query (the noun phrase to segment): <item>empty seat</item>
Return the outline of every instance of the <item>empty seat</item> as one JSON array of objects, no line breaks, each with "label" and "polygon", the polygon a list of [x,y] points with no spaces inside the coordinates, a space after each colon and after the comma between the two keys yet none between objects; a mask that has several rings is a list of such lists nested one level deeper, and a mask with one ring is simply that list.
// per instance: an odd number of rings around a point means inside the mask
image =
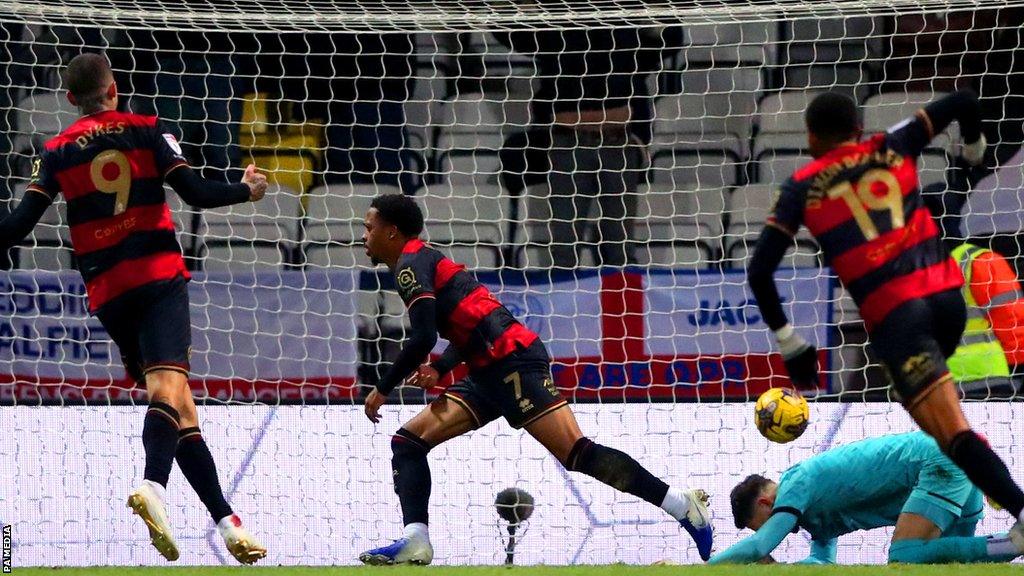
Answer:
[{"label": "empty seat", "polygon": [[808,154],[790,150],[783,150],[769,149],[763,151],[756,159],[755,167],[756,171],[755,178],[758,183],[780,185],[797,170],[812,160]]},{"label": "empty seat", "polygon": [[[864,129],[866,133],[882,132],[913,116],[920,109],[942,95],[941,93],[927,92],[892,92],[877,94],[868,98],[863,104],[864,124]],[[951,142],[957,141],[959,137],[958,126],[954,123],[943,134],[939,134],[933,139],[931,147],[950,150]]]},{"label": "empty seat", "polygon": [[774,61],[776,48],[778,44],[778,28],[776,23],[771,21],[747,22],[724,21],[720,22],[695,23],[686,27],[687,45],[684,53],[689,60],[714,61],[748,61],[760,64]]},{"label": "empty seat", "polygon": [[306,262],[318,265],[344,266],[364,256],[362,242],[364,218],[373,198],[381,194],[393,194],[402,192],[398,187],[378,184],[361,184],[357,185],[329,185],[317,187],[305,196],[305,218],[303,222],[303,253]]},{"label": "empty seat", "polygon": [[726,214],[731,227],[743,223],[747,224],[753,229],[759,230],[765,221],[772,207],[778,192],[777,186],[765,184],[751,184],[735,188],[729,196]]},{"label": "empty seat", "polygon": [[439,164],[440,176],[453,186],[462,187],[468,187],[493,188],[498,185],[500,172],[500,160],[497,152],[489,150],[478,151],[461,150],[449,152],[443,155]]},{"label": "empty seat", "polygon": [[496,151],[500,149],[504,140],[504,133],[509,127],[502,108],[502,102],[491,95],[480,93],[472,93],[458,96],[441,103],[438,109],[439,118],[435,121],[438,132],[436,148],[440,155],[452,150],[487,150]]},{"label": "empty seat", "polygon": [[653,156],[650,175],[651,189],[662,191],[685,189],[713,189],[718,190],[735,185],[739,177],[740,161],[735,155],[722,151],[682,149],[658,149]]},{"label": "empty seat", "polygon": [[425,190],[424,194],[417,199],[424,212],[426,237],[429,241],[440,244],[473,244],[478,243],[496,245],[502,241],[501,223],[507,219],[507,203],[495,196],[477,195],[441,195],[436,192],[449,192],[453,189],[431,187]]},{"label": "empty seat", "polygon": [[[730,225],[723,240],[725,248],[724,265],[733,268],[745,268],[749,259],[752,254],[762,227],[742,223]],[[793,241],[793,245],[787,252],[779,266],[783,268],[789,268],[818,267],[822,266],[820,248],[806,230],[801,230]]]},{"label": "empty seat", "polygon": [[32,145],[40,151],[43,143],[69,126],[78,118],[79,114],[77,109],[67,101],[63,91],[33,93],[17,102],[15,119],[17,132],[30,135]]},{"label": "empty seat", "polygon": [[756,118],[757,124],[757,131],[751,155],[756,158],[766,149],[774,148],[796,150],[802,150],[807,146],[806,127],[804,116],[807,106],[821,91],[797,90],[789,90],[768,95],[759,102]]},{"label": "empty seat", "polygon": [[250,202],[203,211],[199,232],[200,253],[205,269],[259,270],[277,268],[290,261],[297,246],[299,222],[301,215],[299,196],[295,190],[283,187],[272,187],[260,202]]},{"label": "empty seat", "polygon": [[651,238],[664,239],[671,239],[678,236],[659,237],[652,231],[659,227],[677,225],[688,227],[699,227],[706,231],[699,238],[708,238],[720,235],[722,231],[722,216],[725,211],[727,190],[723,188],[716,189],[682,190],[672,190],[662,191],[653,189],[639,196],[638,201],[636,228],[638,237],[644,237],[649,233]]},{"label": "empty seat", "polygon": [[[738,62],[736,67],[718,67],[695,70],[671,71],[663,73],[672,78],[678,89],[670,88],[671,92],[655,100],[654,143],[671,146],[679,142],[693,143],[700,147],[716,147],[714,142],[727,140],[722,135],[729,134],[734,135],[743,143],[749,139],[751,129],[750,118],[755,111],[757,99],[761,90],[760,70],[752,67],[741,67]],[[707,145],[699,135],[716,135]],[[741,156],[744,150],[739,149],[736,153]],[[722,146],[731,150],[732,146]]]},{"label": "empty seat", "polygon": [[706,268],[712,263],[712,251],[705,242],[699,240],[695,241],[680,241],[669,242],[651,242],[646,244],[640,249],[638,257],[641,263],[652,267],[675,268]]},{"label": "empty seat", "polygon": [[[58,196],[53,205],[48,208],[31,232],[21,244],[18,250],[18,267],[22,269],[56,271],[72,268],[72,252],[67,220],[67,205],[62,195]],[[23,182],[15,186],[14,194],[16,199],[11,206],[18,206],[26,192],[27,183]]]}]

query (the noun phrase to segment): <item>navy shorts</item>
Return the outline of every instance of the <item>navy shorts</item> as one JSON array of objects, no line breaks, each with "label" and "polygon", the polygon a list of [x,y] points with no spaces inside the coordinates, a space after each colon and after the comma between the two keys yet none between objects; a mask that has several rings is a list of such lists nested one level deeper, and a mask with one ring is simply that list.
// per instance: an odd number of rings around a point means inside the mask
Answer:
[{"label": "navy shorts", "polygon": [[449,387],[444,394],[444,398],[457,403],[469,412],[478,428],[503,416],[513,428],[522,428],[567,404],[553,383],[550,371],[550,358],[539,339],[528,347],[520,350],[488,367],[473,373]]},{"label": "navy shorts", "polygon": [[962,335],[966,321],[966,310],[964,300],[959,290],[949,290],[926,297],[905,302],[889,314],[869,336],[872,347],[891,377],[895,391],[908,409],[912,408],[918,399],[938,383],[947,379],[949,371],[945,360],[954,353]]},{"label": "navy shorts", "polygon": [[127,374],[138,383],[144,384],[145,373],[153,370],[166,369],[180,372],[188,376],[191,350],[191,327],[187,283],[184,278],[179,277],[174,280],[147,285],[131,291],[102,307],[96,315],[120,350],[122,360]]}]

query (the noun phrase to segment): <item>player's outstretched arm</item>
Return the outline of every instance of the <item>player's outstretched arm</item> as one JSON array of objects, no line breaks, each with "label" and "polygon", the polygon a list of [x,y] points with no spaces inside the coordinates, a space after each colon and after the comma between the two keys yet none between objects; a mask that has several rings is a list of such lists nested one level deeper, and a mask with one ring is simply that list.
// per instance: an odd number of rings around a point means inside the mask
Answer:
[{"label": "player's outstretched arm", "polygon": [[421,297],[413,301],[409,309],[411,332],[408,339],[392,365],[382,379],[377,383],[375,391],[367,399],[365,406],[366,415],[373,422],[379,422],[379,408],[391,391],[412,374],[413,374],[435,346],[437,338],[435,298],[431,297]]},{"label": "player's outstretched arm", "polygon": [[968,164],[976,167],[982,163],[987,145],[982,129],[982,110],[977,96],[969,90],[961,90],[947,95],[932,102],[917,112],[913,118],[909,118],[889,130],[888,135],[890,145],[899,152],[913,156],[919,155],[930,143],[933,138],[947,129],[954,120],[959,124],[961,136],[964,143],[961,155]]},{"label": "player's outstretched arm", "polygon": [[188,166],[182,165],[172,170],[167,176],[166,180],[185,202],[196,208],[216,208],[251,201],[256,202],[264,197],[267,187],[267,180],[265,175],[259,173],[254,165],[250,164],[246,169],[241,182],[236,184],[229,184],[203,178]]},{"label": "player's outstretched arm", "polygon": [[754,253],[748,266],[748,282],[766,324],[774,332],[790,378],[794,385],[800,388],[813,388],[818,381],[817,362],[817,350],[796,333],[790,324],[782,307],[781,299],[774,281],[774,274],[786,252],[792,244],[792,237],[780,228],[769,223],[763,229],[755,247]]},{"label": "player's outstretched arm", "polygon": [[0,223],[0,249],[6,250],[21,242],[33,229],[52,202],[47,195],[29,188],[15,210]]},{"label": "player's outstretched arm", "polygon": [[830,564],[835,564],[837,555],[837,539],[833,538],[828,540],[822,540],[812,539],[810,549],[810,553],[808,557],[798,562],[798,564],[813,564],[817,565]]},{"label": "player's outstretched arm", "polygon": [[714,556],[707,562],[711,564],[744,564],[755,563],[770,555],[773,550],[778,547],[785,538],[797,525],[797,516],[788,512],[776,512],[753,534]]}]

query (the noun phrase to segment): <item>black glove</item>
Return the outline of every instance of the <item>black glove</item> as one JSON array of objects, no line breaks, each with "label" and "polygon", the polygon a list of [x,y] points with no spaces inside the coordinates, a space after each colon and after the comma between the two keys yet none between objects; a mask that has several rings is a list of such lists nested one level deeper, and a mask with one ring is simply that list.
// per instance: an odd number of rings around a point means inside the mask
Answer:
[{"label": "black glove", "polygon": [[818,350],[813,346],[808,344],[807,346],[788,358],[784,357],[784,362],[792,383],[797,389],[804,390],[817,389],[819,379],[818,370]]}]

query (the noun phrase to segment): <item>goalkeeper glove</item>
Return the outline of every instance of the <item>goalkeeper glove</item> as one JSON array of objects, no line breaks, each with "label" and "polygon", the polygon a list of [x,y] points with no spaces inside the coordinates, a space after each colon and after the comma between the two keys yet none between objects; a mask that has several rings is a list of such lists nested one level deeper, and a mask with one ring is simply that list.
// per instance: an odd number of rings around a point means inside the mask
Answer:
[{"label": "goalkeeper glove", "polygon": [[796,333],[790,324],[774,332],[776,337],[782,357],[791,381],[796,388],[805,390],[817,388],[818,376],[817,349]]},{"label": "goalkeeper glove", "polygon": [[987,146],[987,141],[983,132],[975,143],[963,144],[961,155],[966,162],[972,166],[978,166],[983,162],[985,153]]}]

